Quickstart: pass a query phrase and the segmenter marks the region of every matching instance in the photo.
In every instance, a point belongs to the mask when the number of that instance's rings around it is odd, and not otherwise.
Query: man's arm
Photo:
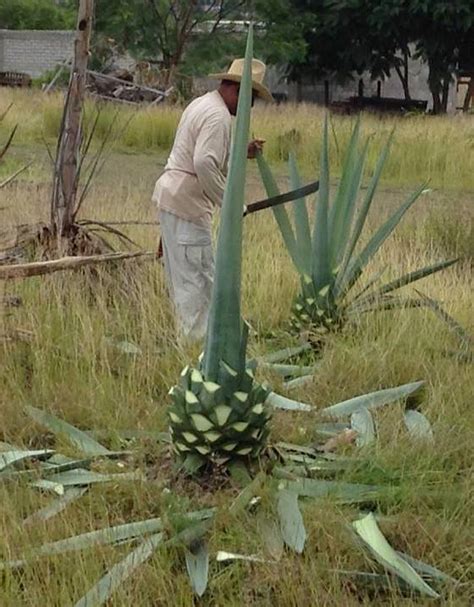
[[[217,116],[208,118],[201,129],[196,143],[193,160],[195,171],[199,182],[206,196],[217,206],[221,206],[224,192],[226,177],[223,171],[230,144],[230,130],[221,116]]]

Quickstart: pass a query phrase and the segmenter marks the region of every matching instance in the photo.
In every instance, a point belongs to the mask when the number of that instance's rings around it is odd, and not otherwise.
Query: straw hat
[[[252,59],[252,88],[262,100],[272,102],[274,100],[269,90],[265,87],[263,83],[266,67],[264,63],[256,59]],[[209,74],[208,78],[219,80],[229,80],[235,82],[241,82],[244,65],[244,59],[240,58],[233,61],[227,72],[221,73]]]

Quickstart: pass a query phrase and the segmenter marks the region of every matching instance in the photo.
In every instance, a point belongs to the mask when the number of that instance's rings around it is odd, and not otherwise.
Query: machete
[[[244,214],[245,216],[252,213],[288,202],[303,198],[319,190],[319,181],[315,181],[297,189],[249,204]]]

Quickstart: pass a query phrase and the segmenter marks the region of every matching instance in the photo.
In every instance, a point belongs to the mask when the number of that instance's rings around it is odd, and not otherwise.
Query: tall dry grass
[[[368,170],[373,169],[379,151],[395,126],[395,144],[384,175],[385,182],[394,185],[412,185],[427,181],[431,187],[456,190],[474,189],[474,172],[471,167],[474,153],[474,116],[468,115],[439,117],[413,115],[402,118],[382,118],[369,114],[364,116],[362,127],[364,135],[371,138],[372,142],[367,162]],[[323,110],[315,105],[293,104],[276,106],[260,105],[254,109],[253,128],[255,135],[266,139],[266,153],[272,162],[286,161],[289,151],[295,151],[303,171],[308,175],[318,171]],[[134,108],[107,105],[102,108],[97,127],[97,139],[102,140],[107,134],[117,112],[118,146],[127,151],[150,152],[167,152],[170,148],[182,109],[178,107]],[[58,134],[63,97],[59,94],[45,96],[39,92],[2,91],[2,105],[14,104],[2,127],[5,131],[18,122],[21,126],[18,142],[41,142],[43,138],[51,142]],[[354,123],[354,117],[332,115],[331,160],[335,176],[339,174],[343,160],[343,154]],[[91,121],[97,105],[91,102],[88,106],[89,121]],[[121,130],[128,123],[128,128]]]

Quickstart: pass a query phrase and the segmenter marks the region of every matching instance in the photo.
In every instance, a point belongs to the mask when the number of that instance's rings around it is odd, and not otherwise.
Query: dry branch
[[[76,257],[69,256],[54,260],[28,263],[24,264],[16,264],[0,265],[0,280],[25,278],[49,274],[60,271],[71,270],[75,270],[83,267],[111,261],[117,261],[135,258],[152,258],[156,257],[156,253],[148,251],[142,252],[114,253],[110,254]]]

